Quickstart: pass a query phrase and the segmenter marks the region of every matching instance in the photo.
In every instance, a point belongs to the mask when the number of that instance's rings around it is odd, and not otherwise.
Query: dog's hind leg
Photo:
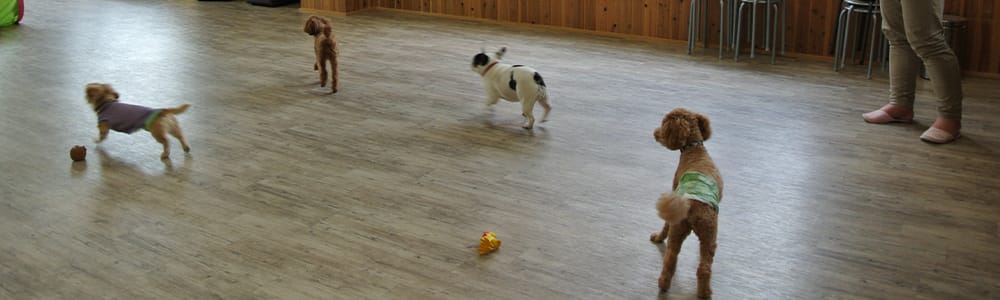
[[[180,127],[178,123],[174,120],[171,125],[172,125],[169,131],[170,134],[179,140],[181,144],[183,149],[186,153],[190,153],[190,147],[184,136]],[[172,118],[174,116],[169,116]]]
[[[539,95],[540,89],[519,88],[517,91],[518,98],[519,98],[522,104],[522,114],[525,119],[524,129],[532,129],[535,119],[533,115],[533,110],[535,102],[539,100]]]
[[[700,261],[697,273],[697,296],[700,298],[707,298],[711,296],[712,290],[710,285],[711,275],[711,268],[714,258],[716,247],[717,223],[717,219],[713,218],[706,218],[701,220],[694,227],[694,231],[700,242]]]
[[[525,123],[522,127],[525,129],[532,129],[535,119],[533,116],[533,109],[535,101],[529,101],[526,99],[522,101],[522,105],[523,115],[525,119]]]
[[[153,126],[151,126],[150,131],[151,134],[157,142],[159,142],[163,147],[163,151],[160,156],[161,160],[164,159],[168,159],[170,154],[170,149],[169,142],[166,135],[166,130],[160,122],[154,122]]]
[[[669,289],[671,285],[672,278],[675,272],[677,263],[677,257],[681,249],[682,244],[691,231],[690,225],[686,222],[682,222],[673,226],[669,230],[669,236],[667,240],[667,251],[664,256],[663,264],[663,268],[660,275],[658,284],[661,291],[665,291]]]

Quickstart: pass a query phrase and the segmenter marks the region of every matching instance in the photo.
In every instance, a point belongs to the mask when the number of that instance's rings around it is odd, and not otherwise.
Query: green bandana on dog
[[[675,193],[686,199],[693,199],[707,204],[717,211],[719,210],[719,189],[717,184],[714,179],[704,174],[696,172],[688,172],[681,175]]]

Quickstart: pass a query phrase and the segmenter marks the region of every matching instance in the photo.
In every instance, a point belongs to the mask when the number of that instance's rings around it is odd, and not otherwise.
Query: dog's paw
[[[160,158],[161,160],[165,160],[169,159],[169,153],[164,153],[162,154],[161,154]]]
[[[664,239],[660,237],[660,232],[655,232],[650,235],[650,241],[656,243],[663,243]]]
[[[338,89],[337,88],[333,88],[333,90],[332,88],[330,94],[334,94],[338,92]]]
[[[712,294],[712,293],[711,289],[708,289],[704,291],[700,290],[697,293],[697,298],[702,299],[710,299]]]
[[[186,146],[184,147],[183,148],[184,152],[186,153],[190,153],[191,149],[190,147]]]
[[[532,130],[533,128],[533,126],[522,126],[523,129],[528,130]]]
[[[661,275],[659,278],[658,285],[661,292],[665,292],[669,290],[671,286],[671,283],[669,279],[664,276]]]

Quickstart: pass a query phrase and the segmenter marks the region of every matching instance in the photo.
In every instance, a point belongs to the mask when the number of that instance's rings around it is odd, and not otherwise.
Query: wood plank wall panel
[[[320,0],[300,0],[300,7],[303,8],[315,10],[334,11],[338,11],[336,5],[336,1]]]
[[[687,40],[687,27],[691,0],[302,0],[302,8],[332,10],[377,7],[470,18],[478,18],[497,21],[545,25],[603,32],[617,33],[675,40]],[[1000,19],[1000,4],[995,0],[946,0],[946,13],[963,16],[969,19],[969,27],[962,37],[964,44],[956,49],[961,58],[964,69],[977,72],[1000,73]],[[787,52],[821,56],[832,56],[833,37],[841,0],[787,0],[788,5],[786,48]],[[709,2],[709,40],[712,47],[717,47],[719,25],[719,5],[717,0],[704,0]],[[348,1],[346,8],[335,7],[336,1]]]
[[[953,1],[946,1],[945,12],[947,14],[963,16],[969,20],[968,28],[959,38],[962,44],[955,49],[961,60],[964,69],[979,72],[1000,73],[1000,5],[994,0],[973,0]]]
[[[485,19],[493,20],[497,20],[499,12],[497,6],[498,0],[483,0],[481,5],[482,17]]]
[[[539,0],[520,0],[518,4],[519,8],[519,13],[521,17],[521,22],[525,23],[534,24],[540,24],[540,16],[542,12],[542,7]]]
[[[346,0],[345,6],[348,12],[358,11],[361,10],[373,8],[377,7],[377,0]]]
[[[316,10],[332,11],[344,13],[349,13],[378,7],[379,0],[302,0],[299,7],[307,9]]]

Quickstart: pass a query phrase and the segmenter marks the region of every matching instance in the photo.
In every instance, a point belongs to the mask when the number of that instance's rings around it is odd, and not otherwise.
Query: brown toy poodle
[[[669,290],[676,267],[678,254],[685,239],[693,230],[700,242],[700,262],[697,272],[697,297],[708,298],[713,293],[710,286],[711,268],[716,248],[718,204],[722,197],[723,180],[703,144],[711,135],[710,121],[705,116],[678,107],[664,117],[661,126],[654,131],[654,138],[665,147],[671,150],[680,150],[680,161],[674,176],[672,192],[662,194],[657,204],[658,215],[666,221],[662,230],[651,235],[650,240],[657,243],[668,240],[663,267],[659,280],[660,291]]]
[[[328,74],[326,63],[329,62],[332,73],[331,79],[331,94],[337,92],[339,84],[338,67],[338,63],[337,59],[339,50],[335,36],[332,33],[332,28],[328,20],[324,18],[316,16],[310,16],[305,23],[303,31],[315,38],[314,49],[316,53],[316,59],[314,63],[314,70],[320,70],[320,81],[321,87],[325,87],[327,82]]]
[[[149,131],[156,141],[164,147],[160,159],[167,159],[170,154],[170,149],[167,134],[172,135],[179,140],[185,152],[190,152],[190,147],[182,133],[178,122],[174,115],[181,114],[189,108],[190,104],[184,104],[178,107],[157,109],[118,102],[119,95],[109,84],[95,83],[86,84],[85,92],[87,100],[97,114],[98,120],[99,137],[94,142],[99,143],[106,139],[110,130],[126,133],[130,134],[141,129]]]

